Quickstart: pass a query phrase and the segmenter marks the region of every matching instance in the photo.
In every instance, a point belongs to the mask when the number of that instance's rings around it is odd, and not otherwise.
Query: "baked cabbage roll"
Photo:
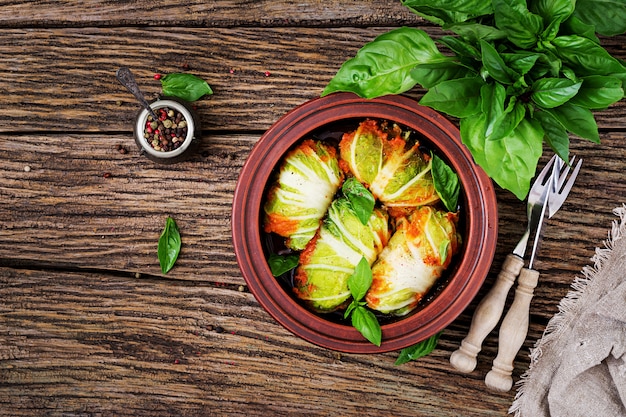
[[[314,236],[336,193],[343,182],[344,175],[339,166],[337,152],[335,148],[322,142],[308,139],[287,154],[282,162],[277,179],[271,187],[268,192],[264,206],[264,230],[268,233],[275,233],[286,238],[286,246],[294,250],[302,250]]]
[[[415,208],[424,205],[431,204],[439,200],[435,189],[431,171],[431,160],[430,155],[422,153],[417,142],[410,144],[406,136],[397,124],[389,128],[385,122],[381,125],[377,120],[367,119],[361,123],[355,131],[344,134],[340,143],[340,164],[345,171],[351,173],[370,190],[374,197],[386,206],[392,216],[406,215]]]
[[[415,308],[423,297],[431,288],[447,267],[460,246],[460,238],[456,229],[458,214],[438,210],[430,206],[425,206],[418,209],[409,216],[398,219],[396,230],[372,267],[373,282],[366,296],[367,305],[372,309],[387,314],[401,316],[407,314]]]
[[[371,265],[388,242],[390,235],[388,216],[384,209],[375,208],[368,222],[364,225],[358,217],[347,198],[339,197],[331,205],[321,227],[315,237],[300,255],[300,263],[294,275],[294,293],[301,299],[305,301],[315,310],[321,312],[334,311],[343,305],[351,296],[347,283],[361,259],[365,257]]]

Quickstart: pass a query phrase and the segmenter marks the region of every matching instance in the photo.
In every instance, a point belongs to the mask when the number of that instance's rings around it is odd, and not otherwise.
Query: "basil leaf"
[[[489,41],[498,40],[506,38],[506,33],[503,31],[495,27],[473,22],[464,22],[446,26],[446,29],[451,31],[457,34],[463,38],[472,41],[477,42],[481,40]]]
[[[543,151],[542,145],[544,133],[539,122],[525,118],[519,124],[510,134],[499,140],[486,140],[485,132],[487,123],[485,113],[479,113],[470,117],[460,120],[461,139],[471,152],[475,160],[495,182],[503,188],[509,190],[521,200],[525,199],[530,187],[530,182],[535,174],[538,160]]]
[[[576,2],[575,0],[539,0],[531,3],[531,11],[542,17],[546,28],[542,35],[542,39],[547,40],[553,39],[557,34],[559,30],[560,24],[564,21],[573,13]]]
[[[403,27],[388,32],[379,36],[371,42],[363,46],[357,53],[355,57],[345,62],[323,91],[322,96],[338,91],[352,92],[364,98],[372,98],[388,94],[400,94],[415,86],[416,81],[411,75],[411,71],[416,65],[439,61],[446,58],[438,50],[433,40],[424,31],[412,28]]]
[[[576,96],[571,99],[569,103],[590,109],[603,109],[620,100],[624,97],[624,92],[621,81],[615,77],[603,76],[596,76],[582,77],[582,84]]]
[[[373,212],[375,204],[375,199],[370,191],[364,186],[354,177],[349,177],[344,183],[342,187],[342,192],[349,200],[355,213],[363,225],[367,225],[368,222]]]
[[[403,0],[402,2],[405,6],[414,8],[425,6],[438,9],[464,13],[465,14],[473,16],[479,16],[493,13],[490,1],[482,0]]]
[[[272,253],[268,259],[268,264],[272,273],[273,277],[278,277],[291,270],[297,267],[299,260],[299,255],[297,254],[280,255]]]
[[[611,36],[626,33],[626,3],[622,0],[577,0],[574,15],[587,24],[595,27],[597,32],[606,36]]]
[[[476,47],[469,43],[457,37],[451,36],[443,36],[437,41],[448,47],[452,51],[460,58],[469,58],[478,62],[481,58],[480,53]]]
[[[507,39],[517,46],[521,48],[527,49],[535,46],[538,40],[538,35],[542,33],[543,29],[543,23],[541,17],[532,13],[527,9],[525,0],[493,0],[494,15],[496,26],[507,34]]]
[[[597,124],[591,111],[585,108],[569,103],[565,103],[564,105],[551,109],[546,109],[546,111],[553,115],[568,131],[580,137],[596,143],[600,143],[600,141]]]
[[[174,219],[170,217],[168,217],[163,231],[158,241],[158,257],[162,272],[165,274],[172,269],[178,257],[181,246],[181,239],[178,227]]]
[[[486,84],[481,87],[481,111],[485,114],[487,125],[485,131],[485,136],[490,136],[493,132],[504,111],[504,104],[506,97],[506,91],[505,87],[498,83],[491,84]]]
[[[359,305],[353,311],[351,317],[352,325],[370,342],[377,346],[381,346],[382,334],[382,330],[375,315],[364,307]]]
[[[538,53],[530,52],[518,52],[514,53],[504,53],[500,55],[506,65],[514,71],[521,76],[526,75],[534,66],[537,61],[542,55]]]
[[[519,78],[519,75],[514,73],[514,71],[507,67],[505,63],[493,46],[487,42],[480,40],[482,61],[485,68],[490,76],[497,81],[504,84],[512,84],[515,79]]]
[[[357,303],[365,296],[373,281],[371,269],[369,263],[365,257],[362,257],[356,267],[354,272],[347,281],[347,284],[355,303]]]
[[[472,77],[445,81],[440,83],[427,91],[420,101],[421,104],[456,117],[466,117],[477,113],[480,109],[480,90],[484,82],[480,77]]]
[[[403,5],[415,11],[422,11],[436,17],[441,21],[445,23],[464,22],[470,18],[490,14],[494,11],[493,10],[490,1],[480,0],[402,0]]]
[[[513,97],[503,114],[495,121],[493,132],[487,136],[489,141],[499,140],[511,134],[511,133],[521,122],[524,118],[526,113],[526,109],[524,105]]]
[[[398,366],[406,363],[410,361],[415,360],[428,355],[434,350],[437,345],[442,332],[440,332],[412,346],[406,348],[401,351],[399,356],[395,362],[394,365]]]
[[[429,89],[442,82],[454,79],[463,78],[474,75],[471,70],[468,69],[455,59],[450,59],[440,62],[423,64],[419,64],[411,71],[411,75],[422,87]]]
[[[569,79],[561,78],[543,78],[536,81],[532,86],[531,98],[538,106],[545,108],[551,108],[559,106],[565,103],[577,94],[582,82],[575,82]]]
[[[575,69],[576,73],[580,76],[600,75],[613,76],[619,78],[623,83],[626,82],[626,67],[608,53],[603,47],[588,39],[577,35],[556,37],[551,43],[555,48],[555,52],[558,57]]]
[[[207,82],[194,75],[185,73],[175,73],[171,74],[167,74],[161,78],[162,90],[163,94],[167,96],[174,96],[186,101],[192,102],[197,100],[203,96],[213,94],[213,93]]]
[[[563,22],[560,28],[560,35],[579,35],[588,39],[592,41],[597,44],[601,43],[596,35],[596,34],[594,25],[589,25],[585,23],[580,19],[573,14],[570,18]]]
[[[436,155],[432,154],[432,173],[435,189],[448,211],[453,212],[457,211],[459,193],[460,191],[460,183],[457,175],[443,160]]]
[[[538,111],[534,113],[533,118],[537,119],[541,124],[544,131],[544,138],[553,151],[563,160],[567,163],[569,163],[569,136],[566,130],[560,122],[550,113],[543,111]]]

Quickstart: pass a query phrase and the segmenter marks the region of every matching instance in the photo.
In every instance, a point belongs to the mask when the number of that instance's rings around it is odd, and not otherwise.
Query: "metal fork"
[[[532,269],[537,252],[540,236],[542,219],[545,214],[546,206],[544,201],[533,244],[533,248],[528,267],[521,270],[513,302],[500,327],[498,353],[493,362],[492,370],[486,375],[485,382],[488,387],[495,390],[505,392],[511,389],[513,381],[511,376],[513,369],[513,361],[525,341],[528,331],[530,303],[532,299],[534,290],[538,283],[539,271]],[[582,160],[579,160],[568,181],[567,179],[570,167],[558,157],[551,179],[550,193],[547,197],[548,216],[552,217],[561,207],[572,187],[582,164]],[[572,157],[572,163],[576,158]]]
[[[536,178],[528,195],[527,210],[528,221],[526,230],[513,252],[507,256],[493,286],[477,307],[473,316],[469,331],[459,347],[450,357],[450,363],[459,371],[469,373],[475,369],[477,362],[476,358],[481,349],[481,345],[486,337],[497,325],[503,312],[508,293],[524,264],[523,258],[525,253],[529,238],[532,232],[536,231],[545,210],[545,202],[550,189],[550,183],[549,179],[553,178],[552,170],[556,157],[553,157],[546,165]]]

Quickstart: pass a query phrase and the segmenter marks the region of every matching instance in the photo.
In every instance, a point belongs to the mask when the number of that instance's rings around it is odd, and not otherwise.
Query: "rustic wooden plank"
[[[155,2],[148,0],[120,1],[86,0],[79,3],[69,1],[29,0],[3,1],[0,5],[0,21],[4,27],[45,26],[168,26],[189,27],[246,26],[253,25],[271,26],[342,25],[346,26],[401,25],[422,20],[413,14],[397,0],[361,0],[348,2],[339,0],[310,0],[297,2],[274,0],[263,0],[247,2],[243,8],[241,0],[214,0],[209,2],[201,0],[176,1],[172,0]]]
[[[0,32],[0,70],[3,74],[0,85],[3,95],[0,106],[4,122],[0,128],[0,132],[10,133],[29,132],[130,132],[132,118],[139,108],[133,97],[115,80],[115,72],[121,65],[132,68],[146,95],[154,98],[161,90],[160,82],[153,79],[153,73],[190,72],[203,78],[213,87],[215,94],[198,101],[197,105],[205,130],[234,131],[263,131],[284,114],[305,101],[317,97],[345,60],[353,56],[362,45],[389,29],[384,27],[370,28],[154,28],[121,27],[103,28],[6,29]],[[601,129],[626,129],[626,103],[622,101],[606,111],[596,112]],[[626,34],[606,40],[607,47],[619,58],[626,59]],[[425,28],[431,35],[437,37],[443,34],[440,28]],[[409,95],[418,98],[423,92],[415,88]]]
[[[239,275],[232,248],[230,226],[231,202],[240,167],[258,137],[250,135],[210,136],[203,137],[203,146],[191,161],[169,166],[155,164],[139,154],[131,135],[105,136],[60,135],[56,136],[1,137],[0,142],[0,156],[3,160],[0,189],[0,217],[3,221],[0,227],[0,259],[13,262],[33,262],[60,267],[100,268],[136,273],[160,273],[156,252],[156,244],[167,216],[175,217],[181,231],[183,244],[179,262],[170,275],[190,279],[244,283]],[[118,147],[123,147],[127,153],[121,154]]]
[[[513,398],[513,392],[502,394],[486,392],[480,372],[467,376],[453,372],[447,358],[456,345],[444,334],[440,345],[429,357],[403,366],[393,366],[397,353],[362,355],[342,354],[314,346],[292,335],[277,324],[259,307],[251,294],[232,289],[154,279],[134,279],[98,273],[0,269],[0,396],[0,415],[24,416],[49,413],[128,416],[165,414],[186,415],[283,415],[324,416],[330,414],[378,416],[392,414],[397,417],[420,415],[459,416],[459,403],[464,405],[463,416],[503,416]]]
[[[168,214],[176,219],[183,235],[184,248],[177,266],[167,275],[179,279],[243,283],[233,254],[230,227],[230,208],[239,171],[258,135],[207,135],[198,153],[192,160],[171,166],[158,165],[140,155],[131,135],[46,135],[0,136],[0,159],[6,162],[0,167],[0,219],[0,261],[16,264],[97,269],[154,275],[160,274],[155,252],[156,243]],[[593,254],[594,247],[604,239],[612,218],[611,209],[623,203],[626,187],[622,179],[626,151],[621,145],[625,136],[618,132],[603,136],[600,145],[584,141],[573,141],[572,150],[585,159],[578,181],[562,209],[550,222],[545,232],[542,254],[538,260],[538,267],[549,273],[578,272]],[[524,205],[509,193],[501,191],[498,195],[500,209],[498,261],[511,251],[523,231],[519,224],[525,217]],[[564,241],[568,241],[568,256],[564,260],[560,247]],[[125,155],[118,151],[121,145],[126,151]]]

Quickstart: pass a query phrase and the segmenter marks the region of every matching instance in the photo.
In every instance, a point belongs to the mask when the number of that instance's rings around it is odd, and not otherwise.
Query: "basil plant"
[[[403,5],[425,19],[441,26],[446,33],[435,40],[422,30],[404,27],[383,34],[361,48],[354,57],[346,61],[324,90],[322,96],[338,91],[349,91],[366,98],[403,93],[418,85],[427,90],[419,103],[459,119],[462,142],[469,148],[475,160],[495,182],[522,200],[527,194],[545,143],[564,160],[568,162],[570,135],[599,143],[600,138],[593,111],[606,108],[624,97],[625,63],[610,55],[602,46],[596,34],[612,35],[626,32],[626,3],[592,0],[402,0]]]

